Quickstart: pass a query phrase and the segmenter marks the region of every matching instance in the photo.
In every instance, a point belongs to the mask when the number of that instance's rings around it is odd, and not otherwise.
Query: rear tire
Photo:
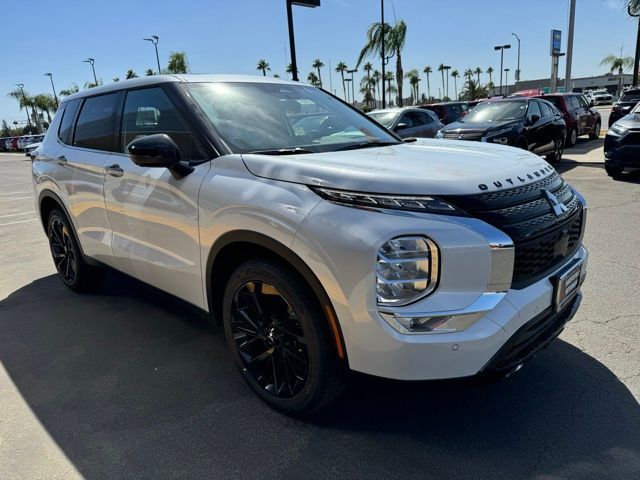
[[[100,284],[104,275],[104,269],[88,265],[85,261],[76,239],[75,233],[69,220],[62,210],[56,208],[51,211],[47,220],[47,234],[53,260],[60,279],[70,289],[77,292],[89,292],[95,290]]]
[[[622,173],[624,169],[623,167],[611,166],[605,165],[605,170],[608,176],[614,178],[615,178],[619,177]]]
[[[335,398],[343,390],[343,382],[328,321],[317,298],[301,276],[286,264],[268,259],[254,259],[244,263],[232,274],[226,286],[223,301],[223,322],[227,343],[233,354],[236,363],[249,387],[265,402],[273,408],[288,414],[307,414],[315,411]]]
[[[555,140],[554,145],[553,151],[546,155],[546,160],[550,163],[556,164],[560,162],[562,158],[564,147],[563,148],[564,143],[563,139],[559,137]]]
[[[599,138],[601,130],[601,123],[602,122],[598,121],[595,126],[593,132],[589,134],[589,137],[591,140],[595,140]]]
[[[568,147],[572,147],[576,145],[578,137],[578,132],[576,128],[572,128],[569,134],[566,139],[566,143],[565,146]]]

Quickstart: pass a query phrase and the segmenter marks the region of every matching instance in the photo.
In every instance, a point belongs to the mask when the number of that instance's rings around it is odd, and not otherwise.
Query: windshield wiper
[[[316,153],[318,152],[298,147],[293,148],[272,149],[262,150],[255,150],[246,153],[251,154],[276,155],[284,155],[303,154]]]
[[[373,147],[381,147],[386,146],[397,145],[402,142],[382,141],[368,141],[364,142],[349,144],[331,151],[339,151],[352,150]]]

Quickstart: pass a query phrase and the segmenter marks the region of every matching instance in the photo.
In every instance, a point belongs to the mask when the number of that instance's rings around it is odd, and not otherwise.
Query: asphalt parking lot
[[[591,254],[581,309],[558,340],[514,376],[489,386],[460,382],[401,383],[354,375],[352,388],[317,419],[303,421],[282,416],[262,404],[243,383],[226,348],[220,326],[211,325],[185,305],[131,279],[110,272],[107,284],[94,296],[70,293],[56,278],[44,234],[34,211],[29,162],[21,155],[0,153],[0,428],[0,479],[80,478],[403,478],[534,478],[539,479],[640,478],[640,242],[640,173],[627,174],[618,182],[608,178],[603,169],[602,141],[580,139],[557,169],[584,194],[589,204],[586,244]]]

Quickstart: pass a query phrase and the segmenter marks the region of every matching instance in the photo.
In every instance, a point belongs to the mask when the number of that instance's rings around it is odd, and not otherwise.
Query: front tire
[[[557,138],[554,143],[554,147],[552,152],[546,155],[546,160],[550,163],[559,163],[562,158],[564,147],[563,149],[564,140],[561,138]]]
[[[599,138],[601,130],[601,123],[602,122],[598,121],[595,126],[593,132],[589,134],[589,137],[591,140],[595,140]]]
[[[103,269],[91,266],[86,263],[77,242],[71,223],[63,212],[59,209],[53,209],[47,220],[47,234],[53,260],[60,279],[70,289],[77,292],[88,292],[94,290],[101,283],[104,273]]]
[[[614,178],[615,178],[619,177],[622,173],[624,169],[621,167],[605,165],[605,170],[608,176]]]
[[[264,401],[272,407],[287,414],[301,414],[313,412],[332,400],[341,392],[343,384],[328,322],[319,302],[302,277],[287,265],[273,260],[255,259],[242,264],[231,276],[225,289],[223,304],[223,321],[226,339],[236,363],[249,387]]]

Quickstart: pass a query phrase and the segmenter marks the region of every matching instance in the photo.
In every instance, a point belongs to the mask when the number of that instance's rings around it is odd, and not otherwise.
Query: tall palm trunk
[[[387,92],[389,100],[389,103],[391,103],[391,97],[390,99],[391,91],[391,83],[392,79],[390,78],[388,78],[387,81]],[[383,89],[384,87],[384,79],[383,81]]]
[[[445,93],[445,82],[444,73],[445,69],[441,70],[442,78],[442,94],[444,97]],[[442,100],[441,98],[440,100]]]
[[[320,88],[322,88],[322,81],[321,76],[320,67],[317,67],[318,79]]]
[[[346,94],[346,86],[344,76],[344,71],[340,71],[341,75],[342,82],[343,88],[343,97],[346,102],[347,97]]]
[[[457,85],[457,77],[454,76],[454,82],[455,96],[455,100],[458,100]]]
[[[429,102],[431,97],[430,92],[430,88],[429,73],[425,74],[428,76],[426,77],[427,83],[427,94],[428,99],[427,99]]]
[[[398,106],[401,107],[403,106],[403,75],[404,77],[401,59],[401,54],[400,50],[396,50],[396,76],[398,96]]]

